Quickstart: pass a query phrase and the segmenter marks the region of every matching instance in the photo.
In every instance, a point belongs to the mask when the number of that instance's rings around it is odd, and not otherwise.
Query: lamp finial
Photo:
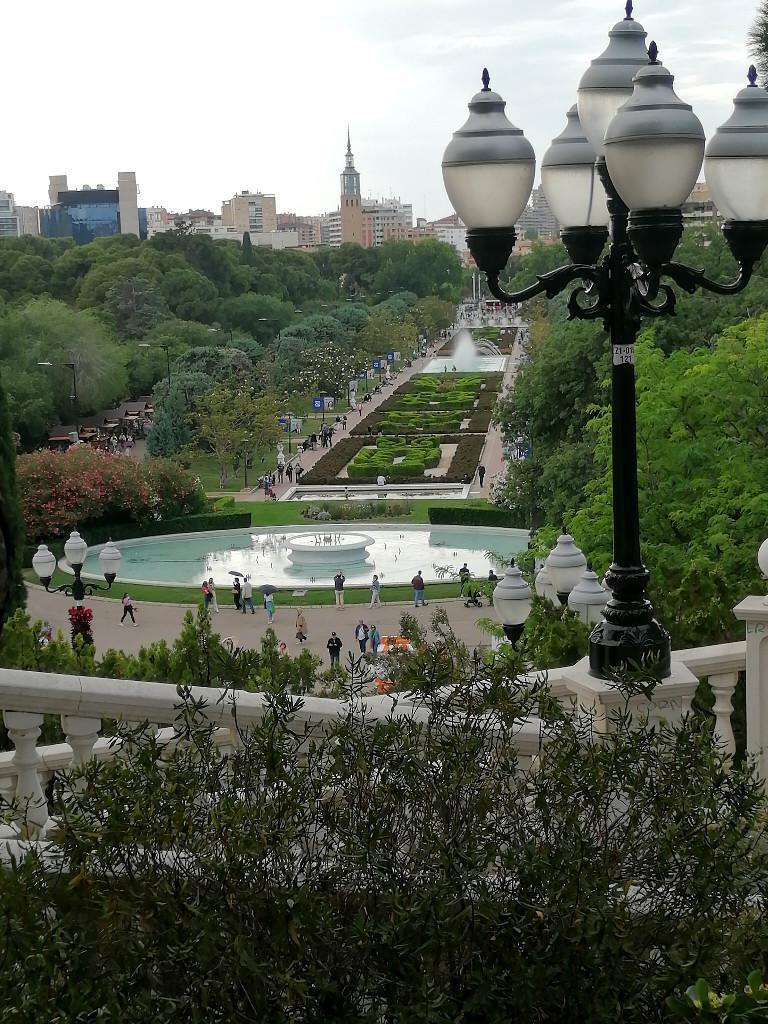
[[[757,71],[755,65],[750,65],[747,75],[750,87],[756,87],[757,77]]]
[[[627,0],[625,7],[625,11],[626,15],[624,20],[633,20],[632,18],[633,8],[633,4],[632,0]]]
[[[489,82],[490,84],[490,78],[489,73],[487,68],[483,68],[483,70],[481,78],[483,85],[482,91],[490,91]]]
[[[658,64],[658,48],[656,42],[652,41],[649,46],[648,51],[649,60],[651,64]]]

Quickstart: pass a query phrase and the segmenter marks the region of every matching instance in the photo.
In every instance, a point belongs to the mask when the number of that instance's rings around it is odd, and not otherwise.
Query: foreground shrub
[[[29,542],[65,536],[72,530],[105,523],[142,522],[179,517],[202,511],[206,505],[205,495],[196,477],[173,462],[159,459],[140,462],[128,456],[104,453],[85,445],[78,445],[65,452],[42,451],[19,456],[17,463],[18,487],[27,538]]]
[[[428,719],[407,705],[379,722],[365,716],[350,689],[347,710],[324,734],[308,735],[297,714],[303,703],[272,686],[262,724],[240,732],[238,747],[224,757],[214,748],[200,696],[181,690],[178,730],[184,741],[161,760],[153,736],[137,731],[119,759],[87,765],[77,790],[62,794],[56,805],[62,859],[54,872],[32,857],[0,871],[4,934],[0,1006],[10,1020],[228,1021],[469,1024],[577,1021],[646,1024],[666,1018],[665,998],[686,988],[692,975],[715,978],[720,989],[737,986],[766,948],[768,926],[754,899],[768,884],[765,844],[766,797],[749,773],[727,773],[709,730],[695,719],[676,729],[631,720],[625,705],[607,735],[594,734],[589,716],[553,701],[543,683],[522,684],[518,656],[510,650],[483,666],[448,635],[402,660],[400,683],[417,689],[417,707],[430,707]],[[535,770],[515,751],[521,721],[534,711],[543,723]],[[637,687],[622,686],[627,707]]]

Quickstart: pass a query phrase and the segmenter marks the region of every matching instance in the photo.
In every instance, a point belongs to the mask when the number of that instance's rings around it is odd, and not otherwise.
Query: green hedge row
[[[441,456],[440,445],[434,435],[421,438],[391,438],[379,437],[375,451],[368,448],[361,451],[350,464],[348,468],[349,477],[354,479],[375,478],[381,474],[390,477],[423,477],[425,469],[438,466]],[[404,461],[395,464],[396,457]]]
[[[374,442],[366,436],[349,436],[335,443],[331,449],[307,472],[303,475],[301,481],[301,485],[322,485],[343,482],[336,479],[339,473],[362,449]]]
[[[513,520],[512,514],[509,510],[495,507],[449,507],[431,506],[426,510],[430,524],[439,525],[455,525],[512,528],[519,528],[519,524]]]
[[[251,512],[210,512],[190,515],[183,518],[154,521],[145,523],[129,522],[84,526],[81,530],[87,543],[92,546],[105,543],[109,540],[117,541],[151,536],[246,528],[251,526]],[[37,546],[28,544],[24,548],[24,567],[30,567]],[[59,558],[63,557],[64,540],[57,540],[48,544],[51,551]]]
[[[442,444],[454,444],[458,446],[445,476],[436,478],[436,482],[457,483],[469,483],[475,474],[485,440],[484,434],[447,434],[434,438]],[[344,481],[338,478],[338,474],[344,467],[363,448],[371,444],[371,438],[359,436],[345,438],[339,442],[307,473],[302,478],[302,484],[323,485],[343,485]],[[398,475],[398,467],[394,466],[391,471],[384,473],[390,483],[413,482],[413,477],[406,474]],[[375,483],[377,474],[366,477],[355,476],[356,483]]]

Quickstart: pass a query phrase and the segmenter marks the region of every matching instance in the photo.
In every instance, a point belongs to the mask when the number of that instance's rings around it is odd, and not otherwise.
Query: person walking
[[[243,582],[242,589],[242,614],[246,614],[246,610],[249,605],[252,614],[255,614],[253,603],[253,594],[251,581],[249,576],[246,576]]]
[[[369,635],[369,630],[363,619],[360,619],[355,629],[355,638],[358,642],[360,651],[361,654],[365,654]]]
[[[208,581],[204,579],[201,586],[201,590],[203,595],[204,603],[204,608],[206,611],[209,609],[211,602],[211,596]]]
[[[344,584],[346,578],[340,569],[334,577],[335,601],[337,607],[344,607]]]
[[[213,607],[213,611],[218,614],[219,612],[219,606],[218,606],[216,590],[213,578],[209,578],[208,582],[208,586],[210,601]]]
[[[411,581],[414,592],[414,607],[427,606],[424,597],[425,585],[420,569]]]
[[[274,616],[274,596],[271,592],[265,595],[264,601],[264,605],[267,615],[268,623],[271,624]]]
[[[459,571],[460,589],[459,597],[464,596],[465,588],[471,579],[471,574],[466,561]]]
[[[370,607],[381,607],[380,590],[380,582],[378,574],[374,574],[371,586],[371,596]]]
[[[128,593],[124,593],[121,601],[123,610],[120,623],[122,625],[127,615],[129,616],[133,625],[137,625],[134,615],[134,606],[131,598]]]
[[[380,644],[381,636],[376,626],[372,623],[369,633],[369,641],[371,645],[371,650],[374,656],[376,655]]]
[[[480,464],[477,471],[480,485],[481,489],[483,487],[483,483],[486,472],[484,465]]]
[[[282,483],[285,470],[284,464],[278,464],[277,473],[278,483]]]
[[[235,577],[232,587],[233,601],[236,611],[240,611],[241,597],[241,586],[239,578]]]
[[[342,642],[341,640],[334,631],[332,631],[326,645],[329,652],[331,666],[335,665],[340,666],[340,654],[342,647]]]
[[[293,469],[292,464],[289,463],[285,470],[285,474],[287,478],[289,483],[292,483],[293,479]]]
[[[296,638],[301,644],[307,640],[308,633],[307,632],[307,625],[305,617],[302,611],[298,610],[296,618]]]

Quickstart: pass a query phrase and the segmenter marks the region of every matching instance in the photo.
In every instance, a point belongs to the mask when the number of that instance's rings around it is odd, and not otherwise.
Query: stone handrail
[[[49,821],[45,786],[55,772],[67,770],[92,758],[107,759],[119,753],[120,739],[100,736],[103,719],[151,725],[161,746],[175,743],[177,732],[169,726],[178,718],[181,700],[175,686],[163,683],[97,678],[7,669],[0,669],[0,706],[14,751],[0,754],[0,796],[17,802],[16,820],[7,829],[0,828],[0,837],[35,838],[44,834]],[[427,723],[430,710],[399,699],[396,695],[371,696],[348,701],[302,695],[290,719],[290,727],[300,736],[326,729],[353,710],[369,722],[396,720]],[[189,700],[198,706],[205,721],[215,728],[213,737],[217,747],[234,749],[238,743],[238,731],[261,722],[270,706],[270,695],[240,690],[188,687]],[[537,756],[541,741],[541,725],[535,718],[521,723],[515,739],[519,755],[527,760]],[[67,742],[37,747],[45,714],[60,716]]]

